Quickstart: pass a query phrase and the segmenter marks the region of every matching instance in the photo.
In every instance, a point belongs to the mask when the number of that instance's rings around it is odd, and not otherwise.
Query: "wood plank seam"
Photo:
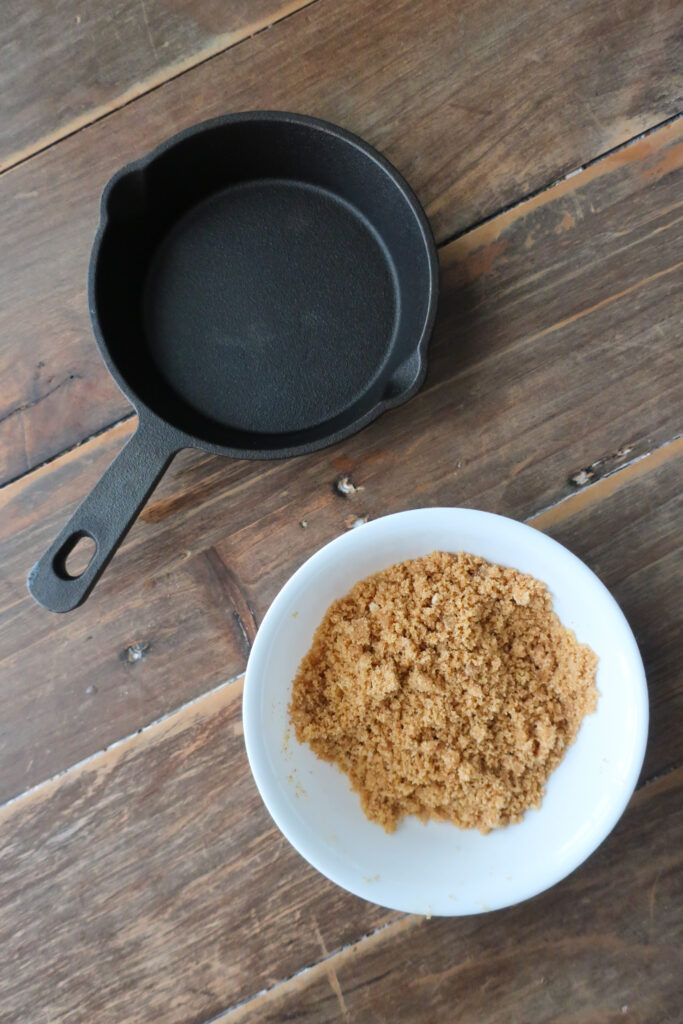
[[[607,297],[599,302],[575,315],[565,318],[530,336],[522,338],[514,347],[522,347],[565,327],[590,314],[630,294],[657,279],[668,275],[679,269],[683,264],[679,262],[665,269],[647,277],[625,289]],[[136,414],[133,409],[129,414],[101,428],[80,441],[58,452],[34,466],[26,472],[10,478],[0,484],[0,490],[13,484],[80,447],[84,444],[131,420]],[[434,387],[430,390],[435,391],[440,387],[452,384],[453,377]],[[21,407],[2,418],[6,419],[18,411],[22,411],[26,407]],[[514,346],[509,346],[501,356],[507,355]],[[680,435],[676,434],[671,440],[676,440]]]
[[[253,1004],[269,998],[284,986],[295,989],[302,983],[313,979],[322,973],[326,973],[331,969],[336,971],[336,964],[342,963],[362,945],[364,949],[382,939],[387,931],[392,935],[397,934],[423,921],[422,915],[412,914],[401,914],[397,919],[382,925],[352,942],[339,947],[316,961],[303,967],[290,976],[269,987],[264,988],[229,1008],[224,1009],[217,1015],[202,1023],[205,1024],[220,1024],[230,1016],[235,1021],[239,1020],[240,1012],[249,1009],[253,1009]],[[333,992],[337,995],[333,982],[328,978]],[[237,1014],[236,1018],[231,1016]]]
[[[53,785],[68,775],[88,769],[93,762],[142,736],[151,730],[160,726],[177,716],[184,715],[200,702],[234,686],[243,685],[245,673],[243,672],[234,677],[169,711],[131,733],[114,741],[109,745],[69,766],[0,804],[0,818],[15,811],[21,802],[41,795],[43,789]],[[672,764],[639,782],[636,787],[635,793],[683,767],[683,761],[677,760]]]
[[[216,47],[208,47],[189,58],[165,69],[163,76],[151,76],[140,91],[136,91],[138,86],[134,85],[125,90],[115,101],[93,108],[80,118],[75,118],[52,136],[47,134],[34,146],[10,155],[6,164],[0,166],[0,176],[13,169],[18,167],[92,125],[105,119],[174,80],[250,40],[278,24],[316,4],[320,0],[293,0],[285,13],[273,19],[265,18],[263,23],[244,27],[243,34],[226,32]]]
[[[19,802],[38,796],[44,786],[52,786],[68,774],[86,769],[92,761],[133,742],[137,737],[163,725],[176,716],[190,712],[194,706],[223,692],[227,693],[235,687],[235,693],[242,687],[245,673],[241,672],[175,708],[174,708],[129,734],[114,741],[106,746],[58,772],[37,784],[12,797],[0,805],[0,817],[13,812]]]
[[[650,472],[663,463],[683,452],[683,435],[679,434],[650,451],[642,453],[614,468],[608,470],[596,479],[586,484],[577,486],[576,491],[565,496],[529,516],[526,522],[539,530],[563,521],[576,512],[612,494],[626,483],[643,473]],[[626,476],[620,477],[621,472],[626,472]]]
[[[655,133],[675,124],[683,117],[682,110],[611,148],[606,150],[558,178],[533,190],[519,199],[500,208],[494,212],[469,225],[465,228],[452,234],[439,243],[439,248],[446,246],[456,241],[489,223],[514,211],[519,207],[557,188],[580,174],[590,170],[603,161],[613,157],[624,150],[640,142]]]
[[[128,440],[131,432],[126,426],[137,416],[133,410],[130,414],[97,431],[85,439],[69,447],[58,454],[45,460],[26,473],[21,474],[5,484],[0,484],[0,502],[6,497],[5,488],[10,487],[20,490],[30,484],[33,473],[48,473],[58,468],[55,464],[61,460],[68,461],[77,457],[81,448],[99,441],[107,434],[114,436],[121,435],[124,443]]]
[[[52,455],[25,472],[10,478],[0,483],[0,491],[24,479],[41,470],[45,467],[96,439],[130,421],[137,415],[134,409],[130,413],[99,429],[80,441]],[[580,316],[588,315],[607,304],[617,300],[658,277],[664,276],[678,269],[682,265],[679,263],[638,283],[623,291],[608,297],[592,307],[581,312]],[[520,344],[524,344],[532,342],[540,337],[562,328],[579,318],[575,316],[552,325],[541,332],[528,338],[521,339]],[[679,439],[682,435],[676,434],[666,443],[670,443]],[[648,452],[638,456],[636,460],[647,457],[652,453]],[[434,391],[441,385],[437,385],[430,390]],[[452,383],[452,379],[444,383]],[[557,503],[563,502],[564,498]]]
[[[63,457],[75,451],[84,445],[119,427],[132,419],[138,414],[132,409],[129,413],[104,426],[90,434],[86,438],[67,447],[45,459],[24,473],[19,474],[0,483],[0,491],[9,486],[17,483],[34,472],[40,470]]]
[[[487,224],[491,224],[500,218],[507,219],[507,216],[526,204],[533,203],[540,197],[548,193],[548,201],[552,201],[551,193],[576,176],[598,167],[601,163],[610,161],[617,154],[641,142],[656,132],[664,130],[676,124],[683,116],[683,112],[679,112],[592,159],[583,165],[520,198],[513,203],[502,207],[492,214],[470,225],[463,230],[455,233],[438,244],[439,252],[455,242],[464,240],[478,232]],[[65,448],[38,463],[25,472],[17,474],[0,483],[0,491],[39,470],[90,441],[125,423],[137,414],[132,408],[129,413],[95,431],[76,443]],[[593,307],[583,311],[580,316],[586,315],[648,283],[650,279],[646,279],[633,285],[629,289],[606,298]],[[519,345],[534,341],[537,337],[567,326],[568,320],[563,320],[546,328],[540,334],[521,339]],[[656,277],[668,274],[679,268],[680,263],[657,273]],[[302,7],[278,19],[274,24],[285,20],[306,7]],[[234,44],[236,46],[271,26],[266,27]],[[306,8],[319,0],[310,0]],[[18,410],[13,410],[7,415],[12,415]],[[5,173],[2,169],[0,176]]]
[[[294,973],[289,977],[278,982],[269,988],[263,989],[250,998],[242,1001],[207,1020],[202,1024],[237,1024],[248,1014],[281,995],[295,994],[299,989],[305,989],[308,983],[333,969],[336,975],[337,966],[342,966],[358,952],[365,955],[374,945],[378,945],[405,931],[409,931],[428,919],[416,914],[405,914],[396,920],[381,926],[365,936],[336,950],[327,957]],[[673,768],[659,777],[672,776],[678,768]],[[666,781],[662,787],[665,792],[670,785]],[[466,961],[461,966],[468,967],[470,962]],[[575,938],[569,941],[583,941]],[[633,797],[638,802],[639,796]]]
[[[624,465],[546,508],[533,513],[525,519],[528,524],[540,529],[564,521],[572,515],[607,497],[639,476],[653,471],[669,460],[683,453],[683,437],[679,437]],[[162,725],[175,717],[184,715],[201,702],[233,688],[242,686],[245,673],[243,671],[160,716],[132,732],[12,797],[0,805],[0,812],[2,816],[24,799],[38,795],[44,787],[51,785],[68,774],[81,771],[90,766],[92,762]],[[642,781],[637,785],[638,790],[674,770],[680,765],[675,764]],[[243,625],[246,640],[251,639]],[[250,634],[253,623],[249,623]]]
[[[666,768],[655,773],[638,784],[635,791],[637,793],[649,786],[658,782],[674,773],[683,767],[683,759],[678,759]]]
[[[508,356],[512,352],[520,352],[528,346],[541,339],[549,336],[579,321],[633,293],[657,280],[668,276],[683,267],[683,260],[644,278],[627,287],[572,315],[561,319],[533,334],[521,337],[491,358],[500,360]],[[472,363],[456,375],[433,385],[429,392],[433,395],[436,391],[452,385],[459,375],[464,375],[471,371]]]

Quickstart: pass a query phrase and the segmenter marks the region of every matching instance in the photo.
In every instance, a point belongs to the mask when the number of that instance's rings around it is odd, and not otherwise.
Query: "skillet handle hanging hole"
[[[55,572],[59,578],[64,580],[77,579],[84,573],[95,554],[97,549],[97,544],[91,534],[83,529],[72,534],[56,553],[53,559],[53,565]]]
[[[173,428],[153,418],[141,421],[136,431],[50,547],[30,571],[27,582],[30,593],[39,604],[51,611],[66,612],[78,607],[89,595],[144,505],[175,453],[183,446],[182,439]]]

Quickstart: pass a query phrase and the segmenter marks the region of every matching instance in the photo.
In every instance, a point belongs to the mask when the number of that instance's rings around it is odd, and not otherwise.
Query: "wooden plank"
[[[680,938],[682,769],[641,789],[621,825],[594,858],[557,888],[524,905],[486,917],[420,924],[345,894],[308,867],[272,827],[251,779],[242,742],[240,715],[241,683],[224,686],[141,733],[86,761],[0,810],[0,942],[5,953],[0,968],[0,1020],[89,1022],[206,1021],[266,988],[274,990],[235,1014],[235,1020],[284,1020],[296,1010],[302,1020],[337,1020],[341,1003],[352,1020],[368,1020],[370,1001],[378,998],[384,1020],[432,1020],[445,1005],[459,1005],[463,1020],[505,1020],[500,1013],[518,982],[519,1008],[550,1013],[563,999],[577,998],[575,1009],[591,1009],[601,993],[608,1008],[616,996],[639,1012],[631,1020],[650,1024],[656,994],[667,1008],[677,985],[675,959]],[[373,940],[338,955],[278,990],[278,983],[376,930]]]
[[[12,479],[120,418],[129,408],[103,368],[91,336],[84,290],[87,262],[102,187],[115,169],[186,125],[227,110],[261,107],[291,108],[327,117],[365,135],[404,171],[424,201],[440,242],[675,113],[681,8],[675,0],[625,1],[617,7],[575,0],[563,5],[561,18],[551,0],[503,0],[454,8],[450,0],[431,0],[427,17],[422,5],[402,0],[319,0],[315,4],[181,76],[6,173],[0,181],[0,221],[4,242],[14,257],[1,265],[0,370],[4,386],[0,416],[0,480]],[[559,239],[568,246],[572,232]]]
[[[0,1021],[26,1024],[68,1020],[71,1024],[206,1021],[224,1008],[318,960],[328,949],[355,940],[398,916],[346,894],[309,868],[273,827],[252,781],[243,747],[241,724],[241,684],[233,683],[18,801],[2,812],[0,834],[0,946]]]
[[[677,258],[672,207],[677,200],[672,174],[651,182],[652,168],[669,159],[671,129],[657,159],[651,138],[610,159],[613,171],[557,190],[520,207],[495,240],[489,224],[444,250],[443,301],[428,384],[407,409],[398,409],[341,446],[289,463],[237,463],[188,452],[179,456],[87,605],[67,617],[55,617],[35,606],[25,590],[25,573],[134,427],[130,421],[9,486],[0,493],[0,682],[3,694],[0,794],[9,798],[242,671],[252,611],[257,623],[284,580],[310,553],[357,520],[424,505],[472,505],[525,519],[578,489],[571,479],[593,464],[592,476],[630,461],[677,433],[681,404],[677,362],[676,303],[683,301],[670,268]],[[655,492],[647,484],[632,501],[617,499],[608,506],[614,521],[601,524],[597,538],[630,536]],[[641,569],[673,554],[670,525],[672,493],[665,489],[646,536],[654,538]],[[665,581],[655,582],[663,604],[645,601],[643,630],[654,637],[670,593]],[[662,722],[666,724],[673,653],[665,644],[661,670]],[[567,241],[555,233],[569,206],[581,211]],[[343,499],[333,486],[347,472],[362,489]],[[131,663],[127,653],[133,644],[146,644],[145,657]],[[668,765],[672,751],[666,744],[656,756]],[[490,245],[506,245],[498,260],[490,258]],[[215,556],[233,573],[228,587]],[[600,570],[602,549],[588,559]],[[547,239],[554,239],[555,258],[550,260]],[[619,583],[619,558],[610,585]],[[661,528],[664,548],[656,548]]]
[[[680,543],[680,525],[683,514],[683,440],[679,440],[646,458],[588,488],[531,520],[533,524],[568,547],[596,571],[623,608],[637,639],[646,668],[650,702],[650,722],[649,739],[641,779],[648,779],[681,763],[683,759],[683,641],[680,630],[680,596],[683,591],[683,550]],[[628,512],[624,514],[624,502],[628,502]]]
[[[229,0],[184,0],[180,3],[169,0],[118,0],[108,4],[98,0],[87,4],[74,0],[26,4],[19,0],[7,0],[0,29],[0,120],[4,124],[0,145],[0,171],[12,165],[108,113],[297,10],[310,0]]]
[[[242,1006],[220,1016],[215,1024],[268,1024],[294,1019],[299,1022],[374,1021],[396,1024],[458,1019],[459,1024],[506,1024],[511,1020],[579,1024],[672,1022],[680,1020],[680,980],[683,967],[683,934],[680,911],[683,904],[683,768],[639,791],[613,834],[581,868],[558,886],[528,902],[488,916],[452,920],[405,918]]]
[[[175,551],[176,567],[160,568],[153,536],[124,552],[126,583],[110,574],[100,594],[74,618],[49,616],[23,597],[20,605],[5,608],[0,670],[3,702],[1,794],[6,799],[141,726],[241,670],[245,663],[244,630],[240,625],[235,594],[224,589],[206,552],[224,550],[221,544],[193,552],[186,547]],[[680,516],[683,443],[670,446],[609,479],[619,485],[610,495],[581,506],[569,518],[547,523],[546,529],[587,561],[616,595],[635,630],[646,661],[651,697],[651,739],[645,764],[645,778],[667,768],[680,758],[683,715],[680,638],[676,627],[677,591],[681,585],[681,560],[675,525]],[[302,510],[286,506],[261,520],[262,538],[256,527],[240,530],[243,546],[254,558],[242,557],[234,575],[259,619],[279,585],[305,554],[307,528],[285,529]],[[332,495],[332,501],[314,514],[335,534],[348,505]],[[288,557],[275,557],[289,543]],[[271,531],[270,549],[263,538]],[[21,568],[9,566],[10,577]],[[588,498],[595,485],[580,496]]]

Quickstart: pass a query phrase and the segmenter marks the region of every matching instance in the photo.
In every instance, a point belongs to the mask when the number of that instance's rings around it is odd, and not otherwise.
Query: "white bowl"
[[[644,756],[648,721],[647,691],[643,667],[635,639],[619,607],[599,579],[567,549],[529,526],[489,513],[464,509],[430,508],[391,515],[343,534],[316,553],[294,574],[275,599],[261,625],[247,666],[243,710],[245,741],[252,772],[263,799],[277,826],[307,861],[334,882],[361,897],[395,910],[431,915],[462,915],[497,909],[531,897],[558,882],[585,860],[607,836],[621,815],[635,787]],[[288,723],[288,705],[295,673],[328,606],[363,578],[400,561],[425,555],[435,550],[466,551],[531,574],[548,584],[559,619],[599,655],[597,712],[585,719],[575,742],[549,780],[541,809],[527,812],[522,822],[484,835],[443,823],[405,818],[392,835],[366,819],[344,773],[317,758],[307,745],[298,744]]]

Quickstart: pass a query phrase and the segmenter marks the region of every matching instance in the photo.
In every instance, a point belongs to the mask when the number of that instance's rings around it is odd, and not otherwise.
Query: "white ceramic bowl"
[[[247,667],[243,708],[245,740],[252,772],[263,799],[276,824],[299,853],[333,882],[362,897],[395,910],[432,915],[462,915],[497,909],[531,897],[558,882],[584,861],[606,837],[621,815],[637,782],[647,738],[648,708],[644,670],[635,639],[619,607],[599,579],[567,549],[531,527],[488,513],[464,509],[430,508],[391,515],[343,534],[316,553],[294,574],[275,599],[260,628]],[[529,811],[521,823],[484,835],[449,824],[406,818],[391,836],[366,819],[344,773],[317,759],[308,746],[298,744],[289,726],[287,708],[296,671],[328,606],[360,579],[401,561],[435,551],[466,551],[534,575],[549,586],[558,617],[600,656],[597,683],[600,694],[597,711],[583,721],[576,741],[551,777],[540,811]]]

